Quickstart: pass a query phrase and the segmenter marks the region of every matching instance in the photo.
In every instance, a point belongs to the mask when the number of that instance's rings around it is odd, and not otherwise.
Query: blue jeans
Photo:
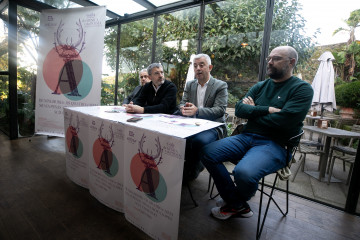
[[[202,148],[206,145],[210,143],[215,142],[218,138],[218,134],[215,128],[197,134],[189,137],[186,140],[185,160],[184,169],[183,180],[191,180],[195,179],[204,168],[200,160],[200,153]]]
[[[286,150],[275,142],[266,137],[260,135],[248,133],[241,134],[225,138],[207,145],[203,148],[201,161],[207,169],[213,178],[221,197],[229,204],[234,206],[238,206],[247,201],[255,194],[258,188],[258,183],[261,178],[278,170],[284,167],[287,163],[286,156]],[[229,173],[223,163],[229,161],[236,165],[233,170],[234,182]]]

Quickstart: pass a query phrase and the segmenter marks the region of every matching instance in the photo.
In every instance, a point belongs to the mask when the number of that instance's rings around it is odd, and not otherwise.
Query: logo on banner
[[[102,121],[99,131],[98,139],[94,142],[93,147],[93,155],[95,163],[98,169],[101,169],[107,176],[112,177],[116,175],[118,171],[119,167],[118,161],[112,150],[112,148],[114,144],[114,134],[112,129],[112,125],[109,126],[109,133],[104,136],[103,137],[103,132],[104,124]]]
[[[45,82],[53,94],[62,94],[70,100],[78,101],[86,97],[89,93],[91,89],[93,81],[92,73],[88,65],[81,59],[80,54],[85,48],[85,39],[86,33],[83,29],[80,19],[76,24],[76,29],[67,28],[63,29],[65,24],[61,21],[54,35],[54,48],[50,50],[45,59],[43,65],[43,74]]]
[[[148,149],[144,150],[144,145],[146,137],[144,134],[139,142],[139,147],[138,152],[132,159],[130,169],[132,178],[137,187],[137,189],[145,193],[151,200],[156,202],[160,202],[164,200],[167,194],[167,189],[165,181],[163,177],[159,171],[158,167],[162,162],[162,156],[163,150],[158,136],[155,140],[155,151]]]
[[[76,116],[76,125],[75,127],[72,123],[73,114],[71,113],[69,121],[69,127],[67,128],[66,135],[66,141],[68,149],[69,152],[73,154],[74,157],[79,158],[82,156],[83,152],[83,145],[78,135],[78,134],[80,130],[79,126],[80,124],[79,118],[80,117]]]

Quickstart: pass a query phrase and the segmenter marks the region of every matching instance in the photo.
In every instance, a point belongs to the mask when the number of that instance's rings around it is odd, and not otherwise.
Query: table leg
[[[326,135],[324,149],[324,154],[321,154],[319,161],[319,168],[318,166],[319,171],[305,171],[305,173],[317,179],[322,182],[327,182],[328,176],[326,173],[325,175],[326,171],[327,163],[329,155],[331,141],[331,137],[327,136]],[[341,182],[340,180],[333,177],[332,176],[330,182]]]
[[[324,153],[322,155],[321,153],[319,165],[320,166],[319,171],[319,180],[321,181],[325,176],[326,169],[327,165],[328,158],[330,149],[331,137],[327,136],[326,137],[324,149]]]

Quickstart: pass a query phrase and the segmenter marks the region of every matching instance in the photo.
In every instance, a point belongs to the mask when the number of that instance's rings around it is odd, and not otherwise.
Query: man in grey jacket
[[[195,79],[191,81],[187,82],[182,99],[180,103],[180,111],[183,116],[193,117],[215,121],[225,123],[225,114],[228,98],[227,83],[223,81],[214,78],[209,74],[213,67],[210,57],[205,54],[199,54],[194,57],[194,65]],[[196,179],[204,167],[200,161],[199,153],[203,146],[222,138],[226,136],[226,125],[221,125],[223,126],[208,130],[187,138],[186,144],[185,161],[183,177],[184,181],[190,181]]]

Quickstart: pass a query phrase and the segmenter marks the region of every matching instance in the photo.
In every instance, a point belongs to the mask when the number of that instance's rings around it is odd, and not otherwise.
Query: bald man
[[[256,192],[258,188],[258,183],[261,178],[286,166],[289,159],[286,159],[287,152],[284,147],[288,139],[300,133],[303,125],[303,121],[310,107],[313,95],[313,90],[311,85],[292,75],[293,71],[298,59],[298,54],[294,48],[287,46],[281,46],[272,50],[267,59],[267,73],[270,78],[255,84],[244,97],[235,105],[235,116],[248,120],[241,134],[229,137],[206,145],[200,155],[202,162],[213,178],[221,197],[216,203],[216,207],[211,209],[212,215],[216,218],[224,220],[234,216],[243,217],[251,217],[253,214],[247,202]],[[233,170],[234,182],[222,162],[231,161],[235,166]]]

